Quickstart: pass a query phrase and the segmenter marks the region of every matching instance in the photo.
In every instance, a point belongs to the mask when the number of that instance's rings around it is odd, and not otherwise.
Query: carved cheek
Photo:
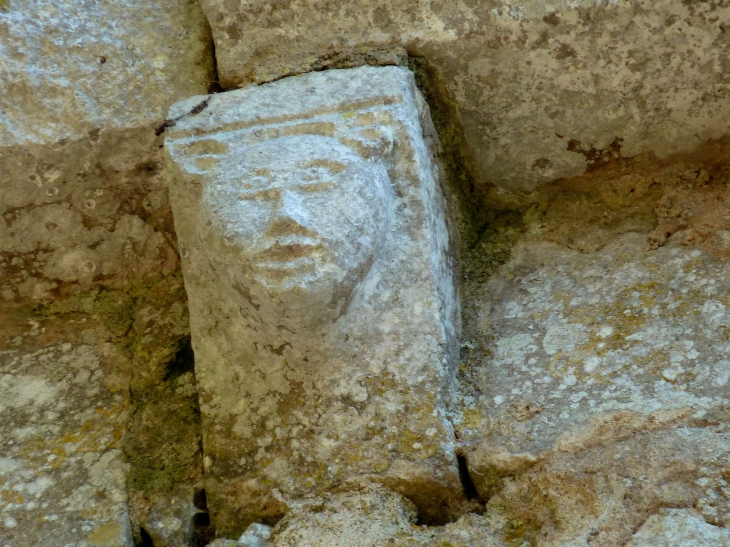
[[[225,207],[225,214],[220,217],[221,225],[227,236],[235,238],[237,243],[245,248],[256,245],[265,231],[272,213],[273,206],[270,201],[252,200],[242,200],[233,198]]]
[[[379,213],[379,209],[382,205],[379,194],[357,185],[344,186],[337,193],[336,206],[332,207],[331,215],[333,225],[336,225],[337,232],[335,236],[339,241],[346,253],[352,256],[361,255],[359,260],[364,260],[374,248],[378,230],[377,220],[383,216]]]

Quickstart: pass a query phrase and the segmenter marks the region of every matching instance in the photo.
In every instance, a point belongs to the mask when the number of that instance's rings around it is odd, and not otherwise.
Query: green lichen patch
[[[61,321],[93,326],[95,339],[108,341],[130,361],[130,377],[122,388],[129,393],[129,407],[125,409],[128,417],[116,440],[128,463],[127,486],[130,497],[130,509],[135,526],[149,527],[148,521],[176,496],[186,496],[175,505],[184,514],[191,503],[194,486],[202,481],[202,458],[200,412],[193,366],[194,358],[190,342],[186,297],[180,272],[158,278],[146,277],[128,280],[116,286],[93,286],[85,291],[71,291],[66,298],[37,304],[31,316],[40,325]],[[190,516],[186,514],[181,517],[186,523],[181,532],[188,529]]]
[[[578,543],[591,538],[597,545],[621,545],[627,543],[637,528],[662,507],[687,508],[700,511],[705,520],[719,526],[725,525],[729,496],[721,491],[728,463],[727,426],[677,427],[648,432],[644,431],[579,452],[556,452],[519,476],[503,480],[501,491],[488,503],[487,516],[498,523],[497,529],[507,544],[517,546],[557,545]]]

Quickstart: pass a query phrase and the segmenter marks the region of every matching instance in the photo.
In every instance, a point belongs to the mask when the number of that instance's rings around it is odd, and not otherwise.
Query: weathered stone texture
[[[251,528],[241,539],[218,539],[219,546],[730,547],[730,6],[721,0],[0,0],[0,547],[130,547],[148,537],[156,547],[187,547],[209,541],[197,382],[201,380],[209,496],[223,535],[238,538],[248,522],[283,517],[268,537],[269,528]],[[320,202],[320,229],[350,261],[315,264],[330,281],[349,268],[359,271],[345,281],[331,308],[302,299],[273,323],[278,313],[261,307],[261,292],[230,289],[243,269],[231,257],[253,259],[255,244],[231,254],[230,236],[253,234],[266,222],[254,209],[275,195],[285,204],[272,232],[283,234],[294,225],[285,216],[306,210],[318,189],[292,199],[303,148],[320,163],[305,166],[317,185],[336,162],[358,164],[371,190],[351,188]],[[459,392],[447,416],[458,317],[428,110],[403,67],[410,67],[428,96],[446,151],[443,165],[465,196],[447,195],[462,236],[462,291],[466,295]],[[161,134],[170,134],[176,221],[193,313],[193,339],[202,375],[196,379]],[[319,344],[311,334],[267,331],[261,324],[297,329],[347,311]],[[242,197],[239,185],[252,171],[238,164],[244,160],[280,186]],[[455,450],[465,457],[477,495],[467,503],[457,477]],[[312,235],[290,232],[273,263]],[[416,511],[429,523],[476,510],[445,527],[415,525]],[[225,94],[202,96],[216,79],[211,38]],[[379,64],[379,69],[336,70],[281,80],[296,73]],[[270,290],[288,275],[269,261]],[[388,87],[378,74],[397,75],[403,85]]]
[[[377,547],[385,545],[396,547],[506,547],[503,542],[493,534],[493,526],[485,519],[473,514],[468,515],[443,527],[416,526],[416,509],[409,500],[387,489],[370,487],[359,491],[333,495],[291,503],[289,513],[274,529],[269,543],[260,547],[324,547],[332,545],[345,545],[353,547]]]
[[[652,515],[633,537],[626,547],[673,547],[679,545],[687,547],[725,547],[730,546],[730,530],[723,529],[708,524],[692,512],[686,511],[667,509],[656,515]]]
[[[124,525],[115,538],[125,546],[141,540],[141,526],[159,547],[188,546],[195,538],[209,535],[195,515],[205,512],[204,498],[196,495],[202,488],[202,462],[200,422],[183,282],[179,274],[145,282],[135,279],[121,288],[78,292],[38,305],[24,325],[9,312],[2,321],[2,396],[0,403],[4,427],[2,442],[8,458],[26,458],[24,474],[50,475],[51,480],[38,506],[53,515],[41,502],[59,505],[53,525],[36,525],[32,516],[21,515],[23,526],[18,525],[12,546],[49,545],[59,537],[68,539],[65,544],[84,546],[90,528],[106,525],[110,514]],[[26,488],[11,477],[1,477],[9,486],[1,499],[13,502],[15,488]],[[5,508],[11,516],[25,508],[11,505]],[[63,498],[84,500],[67,507]],[[98,486],[99,477],[116,488]],[[95,475],[84,469],[94,464]],[[39,396],[44,405],[33,403]]]
[[[0,82],[2,113],[0,117],[0,146],[49,143],[80,138],[93,131],[148,126],[164,118],[166,110],[175,99],[198,93],[209,77],[210,63],[206,38],[206,22],[195,3],[165,0],[161,2],[134,1],[121,3],[110,0],[83,0],[71,2],[54,2],[46,0],[8,0],[0,8],[0,47],[4,76]]]
[[[23,333],[9,340],[0,353],[0,542],[11,547],[69,545],[81,547],[129,547],[133,546],[127,501],[126,476],[127,466],[123,458],[121,441],[129,408],[128,386],[131,367],[124,355],[113,345],[98,339],[99,328],[71,320],[64,325],[31,321]]]
[[[203,0],[203,5],[212,27],[223,87],[260,83],[337,62],[398,63],[398,49],[423,57],[437,70],[455,102],[481,180],[509,190],[530,189],[538,183],[581,174],[595,159],[595,152],[617,144],[625,157],[648,151],[662,157],[692,150],[706,140],[726,134],[730,98],[727,94],[730,10],[723,2],[679,2],[672,0],[654,0],[597,2],[593,0],[456,2],[368,0],[345,4],[332,0],[283,1]],[[369,59],[359,52],[368,45],[374,50],[391,49],[391,56],[375,55]]]
[[[0,46],[4,69],[0,87],[0,209],[5,221],[0,224],[0,295],[4,301],[42,300],[64,284],[87,284],[94,279],[174,268],[176,259],[169,243],[172,229],[165,189],[159,182],[161,139],[154,134],[169,105],[180,98],[207,90],[212,65],[205,21],[195,3],[167,2],[81,2],[63,3],[36,0],[5,2],[0,10]]]
[[[664,165],[657,161],[614,160],[603,168],[575,178],[556,181],[542,186],[531,199],[532,206],[523,219],[531,236],[551,241],[583,253],[598,251],[619,235],[631,232],[647,234],[646,251],[655,250],[672,238],[691,248],[697,248],[724,262],[730,255],[730,140],[722,139],[702,146],[697,155]]]
[[[272,494],[273,487],[293,497],[367,479],[382,482],[414,499],[427,519],[438,520],[457,508],[461,497],[451,426],[446,417],[458,333],[458,304],[438,173],[423,133],[432,138],[427,111],[407,70],[394,67],[365,68],[309,74],[257,88],[191,99],[173,106],[170,118],[178,120],[167,136],[171,193],[191,310],[191,326],[203,415],[207,494],[215,524],[223,534],[239,534],[250,521],[280,517],[285,508]]]
[[[149,511],[159,492],[144,488],[145,515],[138,490],[132,489],[134,526],[130,529],[127,478],[130,444],[121,442],[128,416],[138,417],[145,409],[140,378],[155,376],[156,352],[164,354],[187,329],[184,300],[171,310],[172,301],[183,297],[181,282],[165,295],[166,285],[179,265],[161,161],[162,138],[156,133],[171,102],[208,90],[213,63],[208,27],[199,6],[193,2],[123,2],[104,1],[59,2],[10,0],[0,3],[0,54],[3,76],[0,80],[0,327],[11,348],[4,358],[7,389],[12,393],[44,388],[55,396],[36,409],[32,393],[3,414],[8,463],[18,476],[4,477],[10,498],[2,497],[18,526],[0,534],[13,547],[36,545],[130,545],[140,539],[137,525],[157,522],[164,511]],[[193,427],[181,433],[183,419],[167,426],[165,442],[188,449],[165,461],[184,467],[200,463],[196,390],[191,372],[185,382],[172,380],[156,387],[167,399],[158,419],[168,418],[176,404]],[[172,517],[185,516],[180,526],[190,537],[193,485],[183,480],[177,486],[186,490]],[[144,333],[130,330],[144,302],[159,326]],[[47,330],[46,354],[23,336],[31,316],[40,331]],[[35,502],[33,492],[21,493],[34,476],[40,481]],[[16,493],[36,507],[24,512]],[[149,440],[149,431],[136,431],[140,445]],[[32,365],[33,375],[26,378],[21,369]],[[156,297],[165,303],[159,311],[151,301]],[[92,331],[101,343],[86,342]],[[130,467],[135,473],[141,468],[138,458]],[[65,377],[74,372],[77,383]],[[84,331],[69,326],[84,324]],[[175,395],[175,387],[188,391]]]
[[[484,514],[500,523],[499,535],[518,545],[524,544],[555,547],[617,547],[626,545],[639,527],[649,519],[656,521],[661,508],[688,509],[705,523],[694,523],[709,531],[716,530],[721,537],[724,533],[719,527],[727,528],[730,496],[727,487],[728,469],[730,465],[730,442],[727,425],[707,426],[714,421],[726,423],[728,417],[720,414],[712,420],[696,420],[693,426],[666,427],[656,431],[649,430],[624,432],[582,451],[556,451],[523,473],[503,479],[499,492],[489,500]]]
[[[207,536],[197,520],[206,511],[202,478],[201,428],[197,386],[194,374],[194,358],[190,342],[186,300],[182,279],[178,274],[136,296],[134,317],[126,343],[132,346],[131,410],[124,437],[124,452],[129,462],[128,485],[131,519],[136,540],[140,541],[142,528],[156,547],[188,546]]]
[[[485,358],[468,374],[471,382],[462,406],[461,436],[474,450],[468,454],[476,482],[487,492],[495,475],[509,474],[546,456],[553,451],[576,451],[634,430],[651,430],[684,418],[702,419],[727,406],[729,369],[727,332],[730,325],[727,299],[728,266],[697,250],[669,244],[653,252],[646,251],[646,237],[630,233],[597,253],[585,256],[549,243],[526,243],[515,251],[514,257],[489,280],[481,296],[481,339],[470,341],[483,346]]]
[[[112,285],[126,278],[169,273],[177,267],[178,259],[172,243],[172,219],[165,189],[160,186],[161,162],[152,129],[146,128],[153,138],[137,139],[137,146],[116,148],[122,137],[108,135],[64,145],[9,147],[0,150],[2,179],[0,205],[4,222],[0,223],[0,296],[7,307],[54,299],[59,293],[88,288],[94,280]],[[117,164],[101,159],[110,145]],[[136,132],[126,132],[123,137],[134,137]]]

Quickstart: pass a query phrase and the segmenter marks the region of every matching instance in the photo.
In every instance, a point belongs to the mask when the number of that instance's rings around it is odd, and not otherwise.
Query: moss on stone
[[[129,280],[118,287],[93,286],[86,290],[49,303],[41,303],[32,312],[32,318],[45,321],[55,318],[80,316],[103,326],[110,341],[133,360],[130,415],[122,446],[129,462],[128,484],[131,492],[140,492],[147,498],[170,491],[182,484],[193,485],[202,479],[202,460],[200,414],[197,396],[185,314],[186,300],[180,271],[164,277]],[[183,324],[175,328],[170,327],[170,315],[175,315],[174,320]],[[145,320],[145,314],[159,313],[160,317]],[[176,316],[171,310],[180,311]]]

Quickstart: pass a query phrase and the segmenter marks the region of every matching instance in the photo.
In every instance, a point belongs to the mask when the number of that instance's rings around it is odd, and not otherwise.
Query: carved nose
[[[314,237],[317,235],[305,226],[309,223],[309,216],[302,202],[298,197],[289,192],[283,192],[277,205],[273,212],[271,222],[266,234],[271,237],[281,237],[291,235],[297,235],[310,237]]]

